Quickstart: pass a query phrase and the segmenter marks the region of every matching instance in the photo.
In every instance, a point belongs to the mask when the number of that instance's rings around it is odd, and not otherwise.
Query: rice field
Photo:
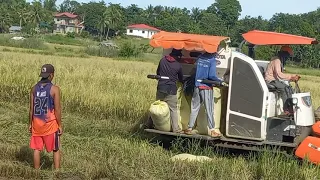
[[[170,151],[146,141],[142,132],[137,131],[137,127],[145,118],[146,113],[150,105],[155,99],[156,87],[156,81],[147,79],[145,75],[156,72],[156,64],[149,62],[126,61],[95,57],[82,58],[78,57],[66,57],[16,52],[0,52],[0,179],[144,179],[148,180],[179,179],[220,179],[224,180],[237,179],[245,180],[270,179],[311,179],[320,179],[320,168],[304,163],[300,164],[296,161],[278,155],[274,156],[267,153],[248,157],[242,156],[231,157],[227,155],[220,154],[208,148],[200,148],[197,143],[189,144],[189,149],[183,152],[212,157],[213,161],[203,163],[171,162],[169,157],[182,152],[179,141],[175,143]],[[42,167],[40,171],[34,171],[32,163],[32,152],[28,146],[30,135],[28,131],[28,101],[30,88],[39,80],[38,76],[40,68],[43,63],[51,63],[57,68],[53,82],[61,88],[62,94],[63,117],[64,133],[61,138],[62,144],[62,159],[61,170],[54,172],[52,168],[52,155],[44,152],[42,156]],[[300,84],[301,91],[310,91],[312,95],[314,108],[320,106],[319,77],[310,75],[303,75]],[[299,71],[289,67],[288,71]]]

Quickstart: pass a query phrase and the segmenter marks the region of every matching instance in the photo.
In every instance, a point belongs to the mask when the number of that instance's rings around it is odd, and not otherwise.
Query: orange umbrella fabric
[[[160,31],[160,32],[156,34],[151,38],[150,45],[153,47],[161,47],[165,49],[173,48],[178,49],[185,49],[189,51],[205,51],[210,53],[214,53],[217,52],[220,42],[229,38],[230,37],[216,36],[202,35],[194,34],[180,33],[170,32]]]
[[[273,32],[265,31],[254,30],[246,33],[242,35],[245,40],[250,43],[256,45],[280,45],[301,44],[318,44],[318,42],[316,39],[307,37],[300,36],[289,34]]]

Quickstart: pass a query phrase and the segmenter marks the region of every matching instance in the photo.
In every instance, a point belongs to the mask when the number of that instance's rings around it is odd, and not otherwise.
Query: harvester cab
[[[214,85],[214,114],[215,128],[222,133],[222,137],[210,137],[206,119],[205,108],[201,107],[196,124],[197,135],[178,134],[168,131],[161,131],[155,127],[148,127],[144,131],[169,136],[180,136],[188,138],[195,138],[208,140],[212,145],[242,149],[254,146],[259,147],[267,145],[285,148],[293,149],[297,147],[299,143],[311,134],[311,128],[315,121],[310,92],[301,93],[297,84],[293,96],[292,101],[294,112],[294,117],[286,117],[280,116],[282,108],[282,101],[276,88],[267,84],[264,79],[264,73],[269,61],[256,61],[252,58],[240,52],[238,48],[229,47],[230,39],[227,37],[165,32],[162,31],[154,35],[149,44],[155,48],[160,47],[164,48],[163,55],[169,54],[172,48],[178,49],[182,49],[183,56],[180,61],[185,79],[190,77],[194,71],[196,58],[193,54],[206,52],[217,53],[216,59],[217,75],[224,83]],[[315,39],[277,33],[257,31],[252,31],[243,35],[244,39],[249,43],[258,45],[277,44],[309,44],[314,43]],[[191,101],[192,95],[185,93],[182,84],[178,84],[178,111],[180,119],[179,125],[183,129],[187,129],[191,107]],[[151,73],[147,78],[156,79],[162,78]]]
[[[314,113],[312,105],[311,95],[310,92],[301,92],[297,82],[295,82],[294,94],[292,96],[291,103],[294,107],[294,117],[282,117],[281,120],[289,119],[291,123],[294,122],[294,123],[287,126],[284,130],[293,129],[295,133],[291,138],[295,136],[293,143],[298,144],[311,133],[311,128],[315,121]],[[281,51],[290,45],[299,45],[316,44],[319,42],[316,39],[305,37],[282,33],[263,31],[254,30],[246,33],[242,35],[244,39],[240,45],[237,51],[241,52],[244,44],[248,45],[248,54],[253,60],[255,57],[255,53],[254,51],[256,46],[267,45],[271,45],[281,47]],[[268,91],[268,100],[267,104],[269,107],[267,108],[266,117],[269,118],[279,117],[279,115],[283,113],[282,110],[282,105],[283,103],[279,92],[276,87],[272,85],[267,83]],[[267,67],[270,61],[267,60],[255,60],[256,63],[262,75],[264,76]],[[267,140],[272,140],[271,134],[267,134]],[[271,131],[277,130],[274,133],[282,129],[275,129]],[[280,141],[278,134],[277,136],[272,138],[278,138]],[[272,126],[270,121],[271,124],[266,126],[268,127]],[[290,85],[290,82],[285,82],[289,85]],[[296,133],[300,133],[299,135]]]

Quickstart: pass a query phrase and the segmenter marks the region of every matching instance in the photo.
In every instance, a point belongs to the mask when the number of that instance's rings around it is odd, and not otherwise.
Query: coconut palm
[[[202,12],[197,6],[196,8],[192,8],[191,11],[191,16],[192,18],[196,23],[200,21],[202,13]]]
[[[28,10],[28,4],[27,4],[24,2],[19,1],[16,5],[12,7],[17,14],[19,18],[19,23],[20,27],[22,27],[22,23],[27,23],[28,19],[28,18],[30,15],[31,11]]]
[[[30,19],[32,23],[33,22],[36,26],[38,30],[39,29],[40,23],[42,19],[43,13],[42,9],[42,5],[41,2],[37,1],[33,1],[32,4],[31,8],[32,12],[30,15]]]
[[[0,32],[3,31],[7,31],[11,25],[12,21],[12,16],[11,16],[9,11],[8,8],[4,7],[5,6],[0,6]]]
[[[106,9],[103,16],[104,16],[104,21],[106,24],[107,28],[107,32],[106,37],[108,37],[110,29],[114,29],[118,27],[119,24],[118,23],[122,21],[124,17],[120,7],[118,4],[115,4],[109,3],[109,5]]]

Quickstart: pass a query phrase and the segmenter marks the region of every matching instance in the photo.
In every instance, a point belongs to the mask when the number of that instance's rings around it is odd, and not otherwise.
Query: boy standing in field
[[[213,103],[214,99],[213,94],[213,89],[212,85],[199,82],[196,80],[211,80],[215,81],[222,82],[216,75],[216,61],[215,54],[205,52],[204,54],[200,55],[196,63],[195,86],[192,98],[191,105],[191,112],[188,127],[185,131],[186,134],[191,134],[197,118],[200,109],[202,104],[204,103],[206,111],[207,116],[208,126],[210,130],[210,135],[214,137],[218,137],[222,135],[214,130],[215,126],[213,116],[213,112],[214,108]]]
[[[59,137],[62,133],[61,115],[60,94],[60,88],[52,84],[52,80],[54,76],[54,67],[50,64],[46,64],[42,66],[40,75],[41,79],[36,85],[32,87],[30,94],[30,100],[29,123],[29,130],[32,134],[30,142],[30,148],[34,150],[34,168],[39,169],[40,167],[40,153],[45,145],[47,152],[53,152],[54,160],[54,165],[55,169],[60,168],[60,137]]]

